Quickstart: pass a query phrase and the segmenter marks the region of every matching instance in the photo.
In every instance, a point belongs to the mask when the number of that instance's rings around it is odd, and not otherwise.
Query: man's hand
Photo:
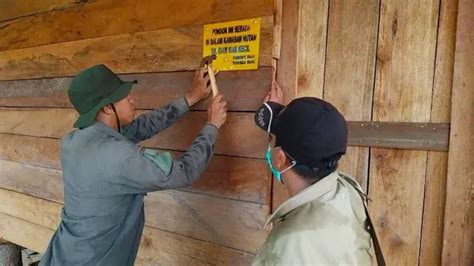
[[[205,99],[206,98],[210,95],[211,91],[211,89],[209,85],[209,76],[207,72],[207,69],[199,68],[195,73],[193,80],[193,84],[191,89],[187,92],[185,96],[189,106],[192,106],[201,100]]]
[[[276,81],[273,81],[272,84],[271,90],[269,91],[264,100],[264,102],[270,101],[278,103],[283,105],[283,100],[284,94],[283,96],[283,91]]]
[[[225,123],[227,115],[227,102],[223,99],[223,95],[222,94],[218,94],[213,100],[209,107],[207,111],[208,113],[208,123],[215,125],[218,129]]]

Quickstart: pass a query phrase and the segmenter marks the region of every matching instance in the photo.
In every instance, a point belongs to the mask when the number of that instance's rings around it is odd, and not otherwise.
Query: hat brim
[[[113,94],[106,98],[101,101],[98,105],[88,112],[81,114],[80,115],[74,124],[74,128],[85,128],[94,124],[96,120],[97,115],[101,108],[109,104],[117,102],[123,99],[129,95],[133,85],[137,81],[124,81],[116,90]]]

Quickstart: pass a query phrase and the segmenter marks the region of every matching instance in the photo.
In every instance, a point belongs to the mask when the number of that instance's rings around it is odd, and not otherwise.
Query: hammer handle
[[[218,94],[218,90],[216,81],[215,74],[213,70],[211,65],[209,65],[207,66],[208,70],[208,74],[210,79],[211,86],[213,97],[214,98]]]

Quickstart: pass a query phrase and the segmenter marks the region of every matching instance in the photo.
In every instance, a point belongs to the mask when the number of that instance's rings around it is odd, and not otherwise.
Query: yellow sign
[[[261,18],[243,20],[204,25],[203,42],[203,56],[208,56],[214,54],[218,57],[213,62],[213,69],[221,71],[258,69],[259,58],[260,32]]]

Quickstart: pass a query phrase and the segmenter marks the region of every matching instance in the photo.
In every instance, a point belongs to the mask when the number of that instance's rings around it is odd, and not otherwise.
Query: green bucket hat
[[[94,124],[98,113],[100,109],[107,105],[124,99],[130,92],[134,83],[138,81],[123,81],[107,67],[105,65],[101,64],[89,68],[81,72],[73,78],[68,91],[68,95],[71,102],[80,115],[74,125],[75,128],[84,128]]]

